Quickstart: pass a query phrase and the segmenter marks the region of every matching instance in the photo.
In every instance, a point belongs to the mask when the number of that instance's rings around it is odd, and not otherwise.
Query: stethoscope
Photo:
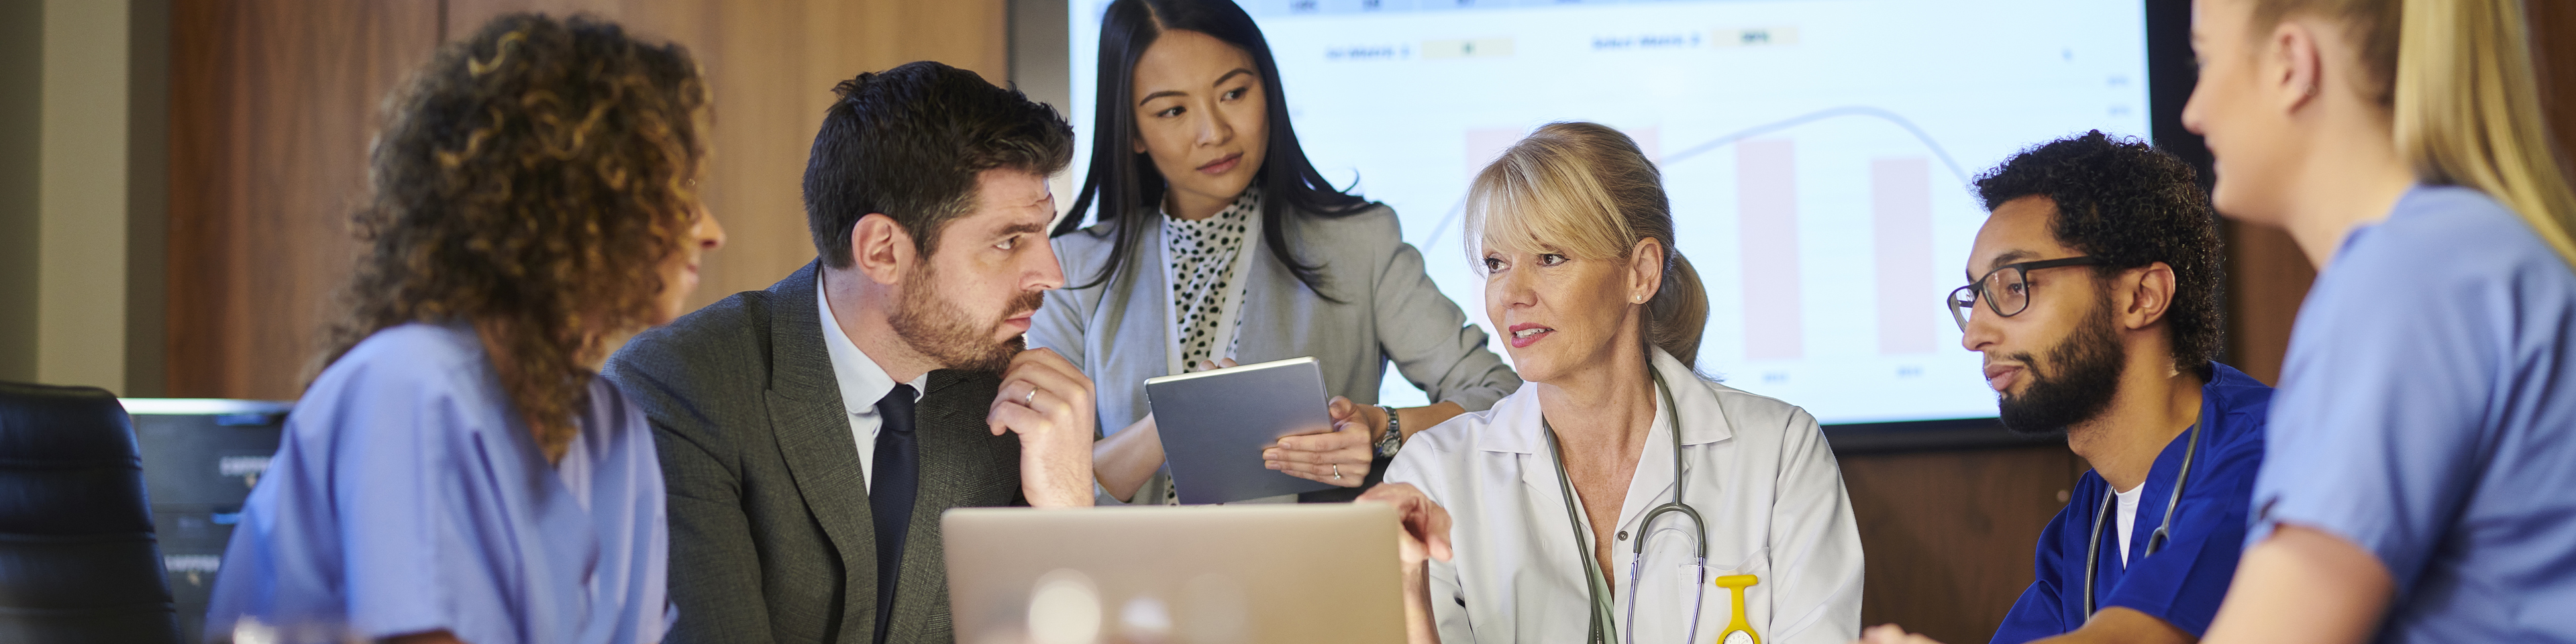
[[[2170,537],[2170,528],[2174,520],[2176,507],[2183,494],[2194,459],[2200,431],[2196,423],[2189,428],[2185,455],[2160,525],[2149,535],[2142,557],[2154,555]],[[2106,490],[2102,506],[2092,524],[2088,541],[2088,553],[2084,581],[2083,614],[2089,619],[2096,611],[2095,585],[2098,572],[2100,544],[2105,524],[2116,504],[2116,492]]]
[[[1629,577],[1631,591],[1626,612],[1633,625],[1639,576],[1643,567],[1646,536],[1654,522],[1666,513],[1679,513],[1689,519],[1694,533],[1695,557],[1690,567],[1699,575],[1692,585],[1695,592],[1686,640],[1696,633],[1707,583],[1705,566],[1708,536],[1706,525],[1698,512],[1683,501],[1683,492],[1687,487],[1682,457],[1681,420],[1672,393],[1662,376],[1650,368],[1650,374],[1663,400],[1665,415],[1671,419],[1675,484],[1673,500],[1650,509],[1639,523],[1638,536],[1632,544],[1632,561]],[[1575,497],[1553,427],[1541,416],[1542,427],[1547,436],[1565,506],[1587,582],[1591,608],[1588,642],[1603,644],[1618,639],[1612,617],[1613,606],[1606,578],[1594,557],[1582,516],[1574,501]],[[1634,644],[1633,629],[1623,641]],[[1741,601],[1736,609],[1741,623]],[[1733,589],[1740,599],[1741,585]],[[1744,628],[1747,638],[1751,637],[1749,628]]]

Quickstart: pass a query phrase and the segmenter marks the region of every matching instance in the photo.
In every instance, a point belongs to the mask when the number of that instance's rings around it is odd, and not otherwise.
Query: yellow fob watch
[[[1718,586],[1728,588],[1731,594],[1732,608],[1732,619],[1714,641],[1718,644],[1761,644],[1762,640],[1751,628],[1745,612],[1745,588],[1759,583],[1758,576],[1749,574],[1719,576],[1712,582]]]

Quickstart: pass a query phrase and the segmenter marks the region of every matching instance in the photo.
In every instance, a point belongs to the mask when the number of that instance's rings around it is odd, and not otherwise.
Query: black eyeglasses
[[[1975,282],[1952,291],[1945,302],[1961,331],[1966,330],[1971,310],[1982,299],[1991,311],[2002,317],[2011,317],[2027,309],[2030,302],[2026,275],[2030,271],[2057,267],[2104,264],[2102,260],[2088,256],[2015,263],[1997,268]]]

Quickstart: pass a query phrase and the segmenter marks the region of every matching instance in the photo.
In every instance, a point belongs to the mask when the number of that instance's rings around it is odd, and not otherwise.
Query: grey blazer
[[[1364,404],[1375,404],[1387,361],[1434,402],[1452,401],[1471,411],[1484,410],[1522,385],[1514,372],[1486,347],[1487,337],[1427,276],[1420,251],[1404,242],[1393,209],[1380,205],[1342,218],[1290,217],[1282,228],[1305,263],[1320,265],[1323,285],[1342,302],[1329,301],[1305,285],[1263,244],[1254,244],[1237,350],[1238,361],[1246,363],[1310,356],[1317,358],[1328,392]],[[1027,335],[1030,346],[1051,348],[1075,363],[1096,383],[1100,431],[1116,433],[1149,413],[1142,380],[1168,374],[1170,321],[1161,226],[1144,233],[1127,269],[1113,283],[1049,291]],[[1051,240],[1069,285],[1090,282],[1109,256],[1117,224],[1113,220]],[[1134,498],[1160,499],[1168,482],[1167,469],[1148,480]],[[1098,503],[1115,504],[1118,500],[1100,493]]]
[[[633,339],[610,360],[604,373],[644,409],[655,431],[667,487],[671,550],[669,593],[680,615],[668,642],[832,642],[866,644],[874,637],[877,574],[873,520],[856,444],[823,340],[816,300],[816,264],[810,264],[766,290],[739,293]],[[916,411],[921,473],[887,638],[891,642],[952,642],[940,526],[941,512],[952,507],[1022,505],[1016,437],[991,435],[983,421],[1000,382],[995,373],[934,371]]]

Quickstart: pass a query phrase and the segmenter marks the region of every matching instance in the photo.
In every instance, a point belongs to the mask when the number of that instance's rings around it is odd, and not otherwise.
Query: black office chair
[[[95,642],[176,644],[180,638],[169,588],[163,575],[137,444],[126,414],[113,394],[97,388],[0,383],[0,642]]]

